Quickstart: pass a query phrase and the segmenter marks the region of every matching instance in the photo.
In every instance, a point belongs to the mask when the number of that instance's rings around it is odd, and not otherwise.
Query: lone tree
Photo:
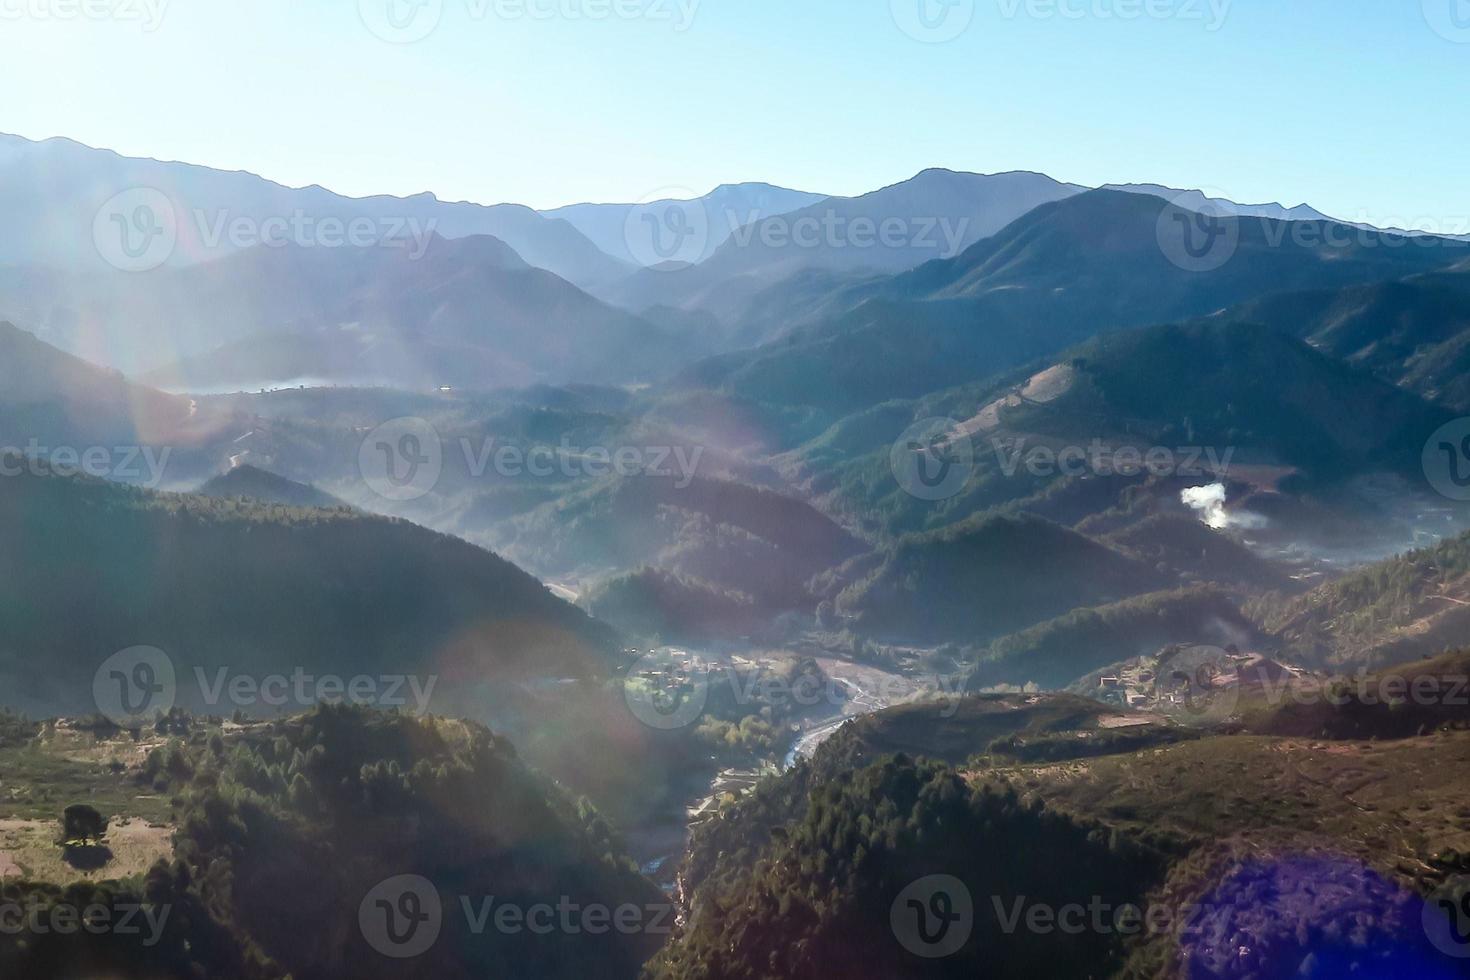
[[[66,808],[63,815],[63,840],[68,843],[77,842],[85,844],[101,842],[107,833],[108,821],[92,805],[76,804]]]

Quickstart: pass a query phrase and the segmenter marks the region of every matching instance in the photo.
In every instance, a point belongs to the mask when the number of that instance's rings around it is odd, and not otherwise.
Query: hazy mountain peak
[[[1105,184],[1102,189],[1159,197],[1191,210],[1209,208],[1217,214],[1259,217],[1281,220],[1300,221],[1335,220],[1304,202],[1290,209],[1277,202],[1258,204],[1244,204],[1216,196],[1209,196],[1202,191],[1193,189],[1183,190],[1150,183]]]
[[[248,463],[242,463],[205,482],[196,492],[201,496],[225,499],[246,499],[292,507],[324,509],[346,506],[341,500],[309,484],[298,482]]]
[[[649,266],[649,261],[637,238],[641,213],[657,216],[668,207],[695,209],[701,214],[694,224],[707,230],[701,258],[711,255],[740,228],[755,221],[791,212],[824,199],[824,195],[789,189],[764,182],[723,183],[703,196],[684,198],[672,196],[663,200],[634,203],[582,203],[541,212],[545,217],[567,222],[609,255],[638,266]]]
[[[142,204],[171,211],[177,240],[148,268],[185,266],[215,259],[258,243],[268,227],[302,245],[326,245],[321,228],[369,221],[374,234],[387,238],[407,232],[451,238],[488,234],[501,239],[529,263],[582,286],[608,282],[625,275],[626,267],[597,248],[569,224],[547,219],[525,206],[443,202],[427,191],[402,198],[384,194],[354,199],[317,185],[293,188],[246,171],[230,171],[187,163],[130,157],[60,138],[38,142],[17,136],[0,136],[0,212],[8,217],[0,233],[0,265],[35,265],[87,272],[107,271],[94,238],[94,224],[106,208]],[[118,196],[141,189],[160,195],[135,202]]]
[[[855,197],[828,197],[786,214],[767,217],[731,236],[703,263],[674,274],[644,270],[598,294],[630,309],[701,306],[726,322],[737,322],[763,291],[806,271],[818,270],[841,275],[900,273],[931,260],[953,257],[974,243],[992,235],[1037,206],[1082,192],[1083,188],[1025,172],[986,175],[934,168],[895,184]]]
[[[715,187],[708,196],[712,196],[724,192],[747,191],[770,191],[795,194],[806,194],[808,192],[796,191],[763,181],[744,181],[742,182],[726,182]]]

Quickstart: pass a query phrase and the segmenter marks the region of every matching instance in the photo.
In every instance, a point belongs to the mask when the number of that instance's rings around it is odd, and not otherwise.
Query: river
[[[818,664],[831,680],[845,690],[845,698],[832,705],[833,714],[811,720],[806,728],[799,731],[782,761],[781,771],[788,769],[801,759],[810,758],[821,745],[849,721],[906,699],[919,689],[919,685],[900,674],[880,668],[831,658],[815,658]],[[669,891],[673,888],[690,828],[716,807],[720,797],[727,793],[741,794],[750,790],[762,778],[776,774],[778,770],[769,766],[761,770],[745,767],[720,769],[703,793],[689,800],[677,819],[672,813],[666,821],[628,834],[629,842],[646,875]]]

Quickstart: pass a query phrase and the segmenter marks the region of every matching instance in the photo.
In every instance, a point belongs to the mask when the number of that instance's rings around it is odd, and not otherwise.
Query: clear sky
[[[436,192],[442,198],[552,206],[584,200],[637,200],[669,187],[702,192],[723,181],[762,180],[822,193],[857,194],[936,166],[985,172],[1027,168],[1081,183],[1144,181],[1208,189],[1245,202],[1310,203],[1340,217],[1386,224],[1470,221],[1470,0],[0,0],[0,130],[37,138],[59,134],[126,153],[249,170],[292,185],[320,183],[348,194]],[[416,43],[386,43],[368,25],[401,39],[432,29]]]

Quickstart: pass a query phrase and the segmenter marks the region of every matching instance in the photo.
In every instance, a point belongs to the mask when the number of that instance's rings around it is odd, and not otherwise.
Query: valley
[[[1470,875],[1465,763],[1470,760],[1470,426],[1462,355],[1470,322],[1470,241],[1165,187],[931,168],[871,191],[831,196],[755,181],[628,204],[476,205],[425,195],[362,197],[48,140],[0,137],[0,193],[14,217],[0,232],[0,908],[167,912],[154,935],[0,933],[0,976],[151,980],[514,976],[700,980],[986,976],[1188,980],[1466,975],[1454,939]],[[175,214],[170,252],[149,269],[101,246],[90,216],[125,191],[118,181],[146,184],[151,215]],[[196,218],[227,212],[255,231],[284,211],[404,233],[350,243],[208,239]],[[1059,933],[1026,918],[1110,909],[1105,924]],[[1224,221],[1232,247],[1216,264],[1193,236]],[[648,262],[644,229],[690,246]],[[1121,928],[1149,908],[1175,916],[1164,928]]]

